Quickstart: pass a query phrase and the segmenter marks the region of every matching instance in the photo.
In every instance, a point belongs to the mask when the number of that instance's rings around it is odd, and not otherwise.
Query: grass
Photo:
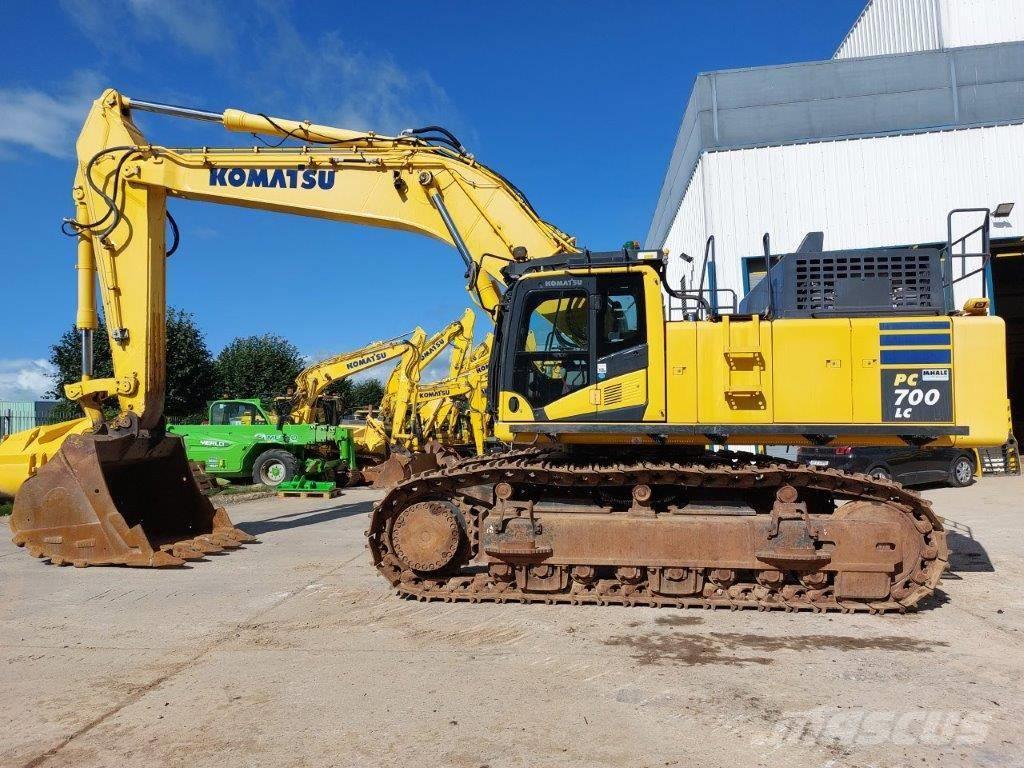
[[[265,492],[273,490],[267,486],[260,484],[233,484],[222,478],[216,478],[217,489],[213,493],[218,496],[224,496]]]
[[[9,501],[0,502],[0,516],[5,516],[10,514],[14,503]]]

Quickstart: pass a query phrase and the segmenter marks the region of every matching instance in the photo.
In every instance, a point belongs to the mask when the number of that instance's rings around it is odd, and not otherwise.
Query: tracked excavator
[[[451,347],[450,370],[457,372],[461,367],[472,346],[475,322],[475,314],[472,309],[467,309],[460,318],[450,323],[427,339],[422,345],[418,357],[410,368],[396,366],[385,385],[385,392],[378,410],[374,415],[384,424],[405,423],[409,410],[413,403],[416,386],[421,382],[423,371],[437,359],[445,349]],[[412,385],[405,384],[408,380]]]
[[[308,423],[315,418],[324,394],[332,383],[372,369],[397,359],[397,364],[392,374],[394,396],[401,401],[407,399],[412,390],[417,361],[427,333],[418,326],[407,336],[373,343],[358,350],[336,356],[312,365],[298,375],[295,384],[295,391],[291,398],[279,398],[279,409],[288,411],[291,419],[301,423]],[[381,424],[369,422],[342,424],[351,431],[361,470],[352,480],[360,482],[366,473],[371,473],[371,481],[377,463],[388,458],[388,435]],[[334,414],[330,420],[337,423],[341,414]]]
[[[829,252],[787,254],[766,276],[765,302],[730,315],[666,282],[666,253],[656,250],[589,251],[539,217],[520,190],[471,156],[450,132],[431,126],[388,137],[231,110],[214,113],[141,101],[107,90],[93,106],[79,140],[75,219],[66,225],[79,241],[79,326],[87,336],[95,326],[94,275],[98,273],[116,374],[110,379],[93,379],[90,368],[68,394],[86,409],[88,420],[0,445],[0,488],[19,489],[11,522],[16,538],[44,557],[95,562],[97,515],[171,536],[195,520],[188,496],[166,490],[165,477],[182,475],[180,447],[163,437],[165,232],[169,196],[410,230],[450,242],[465,261],[470,294],[496,321],[487,390],[496,435],[510,450],[411,478],[387,493],[374,509],[367,534],[373,564],[398,593],[415,599],[903,612],[933,593],[950,555],[942,520],[920,496],[888,481],[707,447],[732,445],[999,445],[1006,437],[1005,333],[982,299],[954,310],[941,254],[929,248],[847,253],[844,271]],[[138,110],[208,121],[232,130],[295,141],[298,146],[174,149],[148,141],[131,120]],[[98,402],[116,394],[122,415],[105,421]],[[676,320],[665,307],[669,296],[693,305]],[[62,527],[72,508],[89,534]]]

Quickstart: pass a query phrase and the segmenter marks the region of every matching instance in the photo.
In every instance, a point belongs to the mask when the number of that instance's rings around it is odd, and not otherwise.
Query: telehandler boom
[[[505,178],[477,162],[450,133],[431,127],[388,137],[239,112],[212,113],[137,101],[107,90],[95,104],[79,137],[75,219],[67,227],[79,237],[79,328],[95,328],[94,273],[98,273],[116,372],[111,379],[93,379],[88,365],[82,382],[67,389],[90,416],[54,455],[60,434],[17,436],[0,485],[20,487],[11,521],[16,538],[46,558],[125,563],[125,555],[96,557],[97,518],[120,520],[161,541],[194,530],[194,516],[179,492],[161,506],[150,495],[164,477],[181,474],[180,444],[163,436],[166,198],[173,196],[416,231],[452,243],[465,261],[470,292],[495,319],[496,330],[486,390],[497,436],[515,449],[408,479],[389,492],[374,509],[367,538],[375,566],[400,593],[423,600],[488,600],[902,612],[933,592],[948,559],[947,535],[929,503],[892,482],[730,452],[705,453],[708,444],[994,445],[1007,438],[1004,326],[981,299],[956,312],[947,302],[949,279],[936,249],[843,252],[848,274],[827,272],[837,254],[804,252],[784,256],[765,278],[767,301],[743,313],[719,314],[704,296],[680,292],[665,282],[665,253],[658,251],[579,252],[572,238],[540,219],[523,195]],[[150,143],[130,121],[136,109],[214,122],[233,130],[298,140],[298,148],[172,149]],[[697,307],[673,321],[666,311],[666,294]],[[98,404],[116,394],[123,414],[108,424]],[[72,508],[89,535],[63,525]],[[107,551],[130,551],[116,540]]]

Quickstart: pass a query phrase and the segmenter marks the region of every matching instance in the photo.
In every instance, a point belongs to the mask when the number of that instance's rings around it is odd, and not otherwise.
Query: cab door
[[[538,280],[533,284],[524,284],[524,289],[517,297],[509,328],[508,347],[503,351],[500,408],[503,421],[589,421],[594,415],[593,390],[594,374],[593,339],[596,322],[593,299],[594,277],[564,277]]]
[[[595,380],[592,398],[595,408],[594,420],[631,422],[643,420],[649,397],[648,386],[649,354],[643,273],[633,272],[598,277],[592,302],[596,305],[597,326],[595,336]]]

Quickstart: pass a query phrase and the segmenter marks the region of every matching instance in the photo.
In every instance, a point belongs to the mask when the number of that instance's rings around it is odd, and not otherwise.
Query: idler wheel
[[[396,553],[403,562],[414,570],[426,572],[437,571],[450,563],[459,547],[460,529],[456,515],[448,504],[438,501],[429,501],[414,504],[403,510],[395,521],[392,531],[392,542]]]

